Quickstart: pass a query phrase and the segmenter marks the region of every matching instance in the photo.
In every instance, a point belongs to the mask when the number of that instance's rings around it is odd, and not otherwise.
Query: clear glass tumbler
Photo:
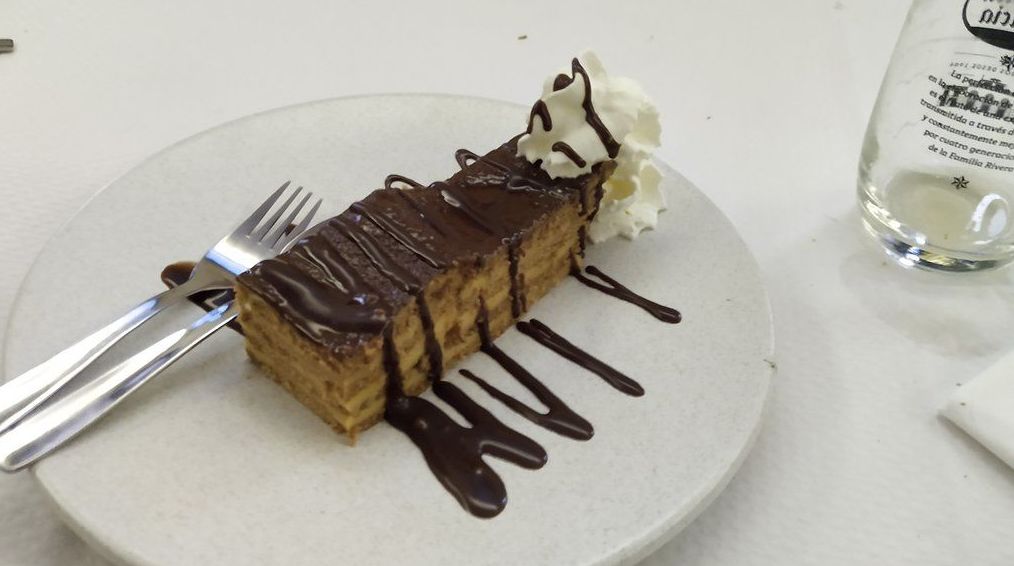
[[[914,0],[886,74],[866,133],[859,166],[858,193],[864,225],[894,257],[907,265],[957,272],[994,268],[1014,261],[1014,108],[1014,0]]]

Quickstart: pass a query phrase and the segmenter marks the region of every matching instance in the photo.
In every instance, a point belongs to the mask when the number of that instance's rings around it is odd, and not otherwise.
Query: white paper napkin
[[[1014,468],[1014,352],[1003,357],[970,382],[960,387],[943,410],[942,414],[964,430],[1003,460],[1010,466]]]

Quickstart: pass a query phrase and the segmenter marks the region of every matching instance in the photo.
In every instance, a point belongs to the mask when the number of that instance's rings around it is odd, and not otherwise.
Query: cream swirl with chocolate
[[[651,161],[651,152],[659,146],[660,128],[657,110],[636,82],[628,78],[608,76],[598,57],[590,51],[572,60],[570,69],[547,80],[544,86],[542,98],[533,106],[527,132],[518,141],[518,155],[538,165],[553,178],[572,178],[588,173],[595,164],[610,160],[616,161],[617,168],[605,185],[599,211],[588,230],[588,237],[596,243],[618,235],[633,239],[644,229],[657,225],[658,213],[666,207],[665,198],[660,189],[661,173]]]

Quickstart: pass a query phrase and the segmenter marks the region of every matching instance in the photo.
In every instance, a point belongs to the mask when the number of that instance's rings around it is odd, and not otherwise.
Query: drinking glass
[[[887,70],[866,132],[859,165],[858,194],[864,226],[895,257],[905,265],[956,272],[978,271],[1010,263],[1014,258],[1014,221],[1011,217],[1014,200],[1014,0],[914,0]]]

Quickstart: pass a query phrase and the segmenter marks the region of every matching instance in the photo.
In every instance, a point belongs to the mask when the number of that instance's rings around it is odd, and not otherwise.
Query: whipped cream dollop
[[[528,131],[518,141],[518,154],[533,163],[541,161],[541,167],[553,178],[572,178],[588,173],[595,164],[611,159],[616,162],[617,168],[605,184],[599,211],[589,227],[588,236],[594,242],[601,242],[619,234],[633,240],[643,229],[656,227],[659,212],[665,209],[667,203],[660,189],[661,173],[651,162],[651,152],[659,146],[660,126],[657,110],[638,83],[629,78],[608,76],[594,52],[587,51],[572,61],[572,66],[547,80],[541,98],[532,108]]]

